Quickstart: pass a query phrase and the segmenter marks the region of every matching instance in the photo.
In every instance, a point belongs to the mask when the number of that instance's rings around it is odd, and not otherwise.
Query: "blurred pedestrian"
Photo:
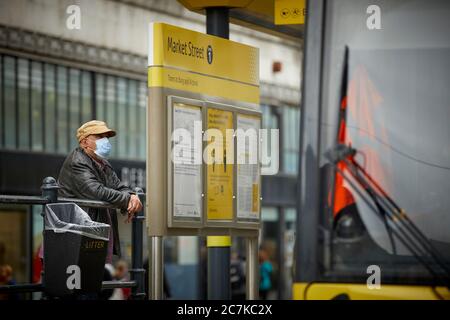
[[[115,266],[115,280],[120,281],[129,281],[129,272],[128,265],[127,261],[123,260],[118,260]],[[122,291],[122,300],[128,300],[131,294],[131,289],[129,288],[120,288],[118,289]]]
[[[264,249],[260,249],[259,252],[259,260],[260,266],[259,264],[260,274],[260,282],[259,291],[260,299],[264,300],[268,300],[267,299],[268,294],[272,287],[272,276],[273,268],[272,264],[269,259],[268,254]]]
[[[17,283],[16,282],[13,278],[13,270],[11,266],[7,264],[3,264],[5,265],[0,265],[0,286],[3,285],[14,285]],[[0,300],[18,300],[20,299],[18,294],[16,293],[7,293],[5,294],[0,294]]]

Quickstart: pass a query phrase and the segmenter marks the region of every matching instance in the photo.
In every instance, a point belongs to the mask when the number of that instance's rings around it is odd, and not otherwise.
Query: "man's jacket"
[[[108,202],[125,212],[127,208],[130,197],[133,192],[129,187],[122,184],[114,171],[108,161],[104,160],[99,163],[87,155],[82,148],[78,147],[68,155],[63,164],[59,174],[58,183],[60,187],[59,196],[64,197],[97,200]],[[113,232],[114,250],[114,254],[121,256],[117,220],[116,209],[83,208],[90,216],[95,221],[106,223],[112,227]]]

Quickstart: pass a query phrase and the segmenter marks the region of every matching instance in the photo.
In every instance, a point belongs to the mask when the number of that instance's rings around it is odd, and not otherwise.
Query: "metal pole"
[[[208,300],[229,300],[231,296],[230,267],[230,257],[231,237],[225,236],[207,236],[208,258],[208,268],[207,272],[208,276],[207,280],[208,296]],[[227,39],[229,39],[229,9],[225,7],[213,7],[211,8],[206,8],[206,28],[207,34],[213,35]]]
[[[210,8],[206,8],[206,23],[207,31],[206,29],[207,34],[213,35],[224,38],[229,39],[229,9],[225,7],[212,7]]]
[[[246,273],[247,277],[246,278],[246,296],[247,300],[257,300],[259,294],[258,290],[259,286],[259,276],[258,278],[259,273],[258,266],[259,268],[258,255],[258,237],[251,237],[247,239],[247,254]]]
[[[225,236],[208,236],[207,239],[208,254],[207,265],[207,271],[208,277],[207,286],[208,300],[227,300],[231,299],[230,265],[230,255],[231,237]]]
[[[145,297],[145,270],[143,267],[143,221],[145,218],[144,209],[137,213],[132,220],[132,269],[130,270],[131,280],[136,281],[136,286],[132,290],[132,296],[133,300],[143,300]],[[143,208],[145,207],[145,196],[141,188],[135,188],[134,190],[143,204]]]
[[[162,236],[152,236],[151,239],[151,257],[148,258],[151,262],[150,268],[151,272],[150,282],[149,286],[151,289],[151,300],[163,300],[163,240]]]

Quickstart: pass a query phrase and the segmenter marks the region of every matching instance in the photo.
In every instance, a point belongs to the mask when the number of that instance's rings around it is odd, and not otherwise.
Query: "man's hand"
[[[141,211],[143,207],[141,202],[140,201],[138,196],[136,195],[131,195],[128,205],[127,211],[128,213],[128,218],[124,221],[128,223],[130,223],[132,219],[135,213]]]

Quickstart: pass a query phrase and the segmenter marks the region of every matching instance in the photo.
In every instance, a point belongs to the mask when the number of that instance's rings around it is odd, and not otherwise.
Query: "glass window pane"
[[[283,135],[283,144],[282,148],[283,156],[283,170],[287,173],[296,174],[298,169],[297,167],[299,144],[298,145],[299,125],[299,117],[300,113],[298,108],[285,106],[283,109],[282,119],[283,125],[282,129]]]
[[[81,126],[80,111],[80,71],[76,69],[70,69],[70,81],[69,79],[70,87],[69,122],[69,132],[70,150],[75,148],[78,144],[76,137],[76,133],[77,129]]]
[[[68,94],[67,69],[66,67],[58,66],[57,79],[57,112],[58,132],[57,136],[58,146],[58,153],[68,153]]]
[[[33,61],[31,65],[32,69],[32,78],[31,87],[32,91],[31,98],[31,117],[32,139],[32,150],[43,151],[43,115],[42,94],[43,82],[42,63]]]
[[[18,98],[19,130],[19,143],[18,148],[22,150],[30,150],[30,103],[30,92],[29,83],[30,85],[29,76],[29,61],[24,59],[18,59]]]
[[[56,103],[55,80],[55,66],[50,64],[45,64],[45,145],[46,151],[52,152],[56,152],[56,140],[55,142],[56,131],[55,127],[56,125]]]
[[[95,85],[96,83],[96,119],[98,120],[105,121],[105,107],[106,103],[105,96],[105,76],[101,74],[95,74],[96,80]]]
[[[0,148],[4,147],[3,146],[3,135],[4,137],[3,126],[4,117],[3,112],[3,96],[4,98],[3,91],[4,93],[3,85],[4,81],[3,80],[3,55],[0,55]]]
[[[5,123],[5,147],[11,149],[16,149],[16,114],[15,116],[16,108],[16,94],[15,90],[16,90],[15,84],[16,80],[15,65],[15,59],[11,57],[5,57],[4,59],[5,99],[4,97],[5,107]]]
[[[138,100],[139,108],[138,114],[139,114],[138,124],[139,122],[138,130],[139,142],[138,146],[139,150],[139,154],[138,155],[139,159],[145,160],[146,156],[146,118],[147,96],[147,87],[145,82],[140,82],[139,89],[139,96]]]
[[[106,115],[106,119],[107,125],[111,128],[116,129],[116,88],[115,83],[116,85],[115,77],[111,76],[107,76],[107,80],[106,97],[107,106],[105,110]],[[112,147],[111,153],[111,157],[115,158],[117,155],[117,137],[110,140]]]
[[[129,158],[127,151],[128,139],[128,129],[127,120],[129,113],[127,109],[127,89],[126,80],[123,78],[118,78],[118,83],[117,85],[118,93],[117,97],[118,115],[117,137],[116,137],[118,145],[118,150],[117,156],[120,158]]]
[[[92,89],[91,76],[90,72],[86,71],[82,71],[82,107],[81,112],[82,118],[81,123],[84,123],[89,121],[92,120]]]
[[[129,80],[128,93],[128,110],[129,115],[128,120],[129,118],[128,126],[130,135],[128,140],[129,146],[128,146],[130,158],[135,159],[138,157],[138,134],[137,127],[138,115],[137,92],[137,86],[138,82],[134,80]]]

